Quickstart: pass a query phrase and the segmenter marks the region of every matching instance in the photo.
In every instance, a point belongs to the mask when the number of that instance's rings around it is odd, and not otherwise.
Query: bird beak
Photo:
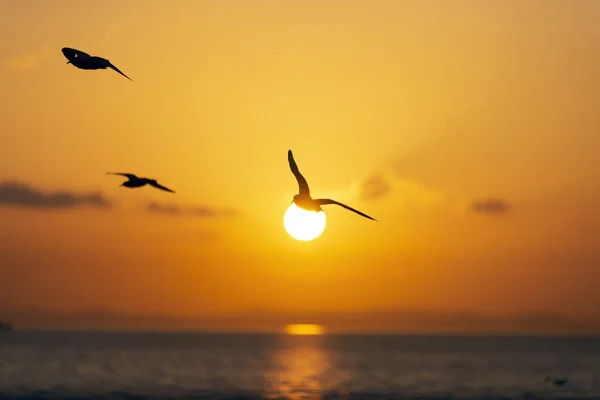
[[[67,63],[66,64],[72,63],[70,62],[72,61],[67,61]]]

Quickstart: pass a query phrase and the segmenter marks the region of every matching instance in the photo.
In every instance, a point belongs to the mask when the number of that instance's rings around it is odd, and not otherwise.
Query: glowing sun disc
[[[300,208],[293,203],[292,203],[285,212],[283,220],[284,226],[290,236],[297,240],[304,241],[309,241],[314,239],[321,235],[325,228],[326,224],[326,214],[322,211],[318,212],[308,211]]]
[[[325,333],[325,330],[323,326],[318,324],[289,324],[284,326],[284,332],[289,335],[321,335]]]

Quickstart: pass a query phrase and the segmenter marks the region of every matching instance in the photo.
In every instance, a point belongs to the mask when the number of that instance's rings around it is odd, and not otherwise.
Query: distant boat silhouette
[[[375,219],[357,210],[346,205],[331,199],[313,199],[310,195],[310,190],[307,182],[300,172],[296,163],[293,157],[292,151],[288,149],[288,159],[291,170],[298,182],[299,188],[299,193],[293,197],[293,202],[299,207],[306,210],[318,212],[322,210],[321,206],[331,204],[337,205],[360,215],[366,218],[376,221]]]
[[[65,47],[62,48],[62,52],[69,61],[67,62],[78,68],[86,70],[93,70],[110,68],[133,82],[133,80],[126,75],[115,66],[107,59],[96,56],[91,56],[84,52],[71,48]]]
[[[554,383],[553,384],[553,385],[558,387],[563,386],[567,383],[568,383],[568,377],[555,378],[553,377],[546,377],[545,381]]]
[[[129,188],[136,188],[144,186],[147,184],[164,191],[175,193],[174,191],[159,184],[158,184],[156,180],[152,179],[144,178],[140,178],[133,174],[129,173],[121,173],[107,172],[108,175],[119,175],[124,176],[129,179],[120,185]]]
[[[14,326],[10,323],[8,322],[0,321],[0,331],[12,331],[14,330]]]

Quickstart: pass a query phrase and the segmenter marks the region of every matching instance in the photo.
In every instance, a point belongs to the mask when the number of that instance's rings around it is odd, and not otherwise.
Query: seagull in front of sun
[[[376,221],[375,219],[361,212],[346,205],[331,199],[313,199],[310,194],[310,190],[307,181],[300,172],[296,163],[293,157],[292,151],[288,149],[288,159],[290,168],[298,183],[299,187],[299,193],[293,197],[293,202],[300,208],[310,211],[314,211],[316,212],[323,211],[321,206],[331,204],[337,205],[360,215],[366,218]]]
[[[129,188],[138,188],[146,185],[147,184],[164,191],[175,193],[174,191],[159,184],[158,184],[156,180],[152,179],[144,178],[140,178],[133,174],[127,173],[123,173],[107,172],[108,175],[119,175],[124,176],[129,179],[120,185]]]
[[[68,60],[67,65],[69,63],[78,68],[86,70],[93,70],[110,68],[133,82],[133,80],[126,75],[115,66],[107,59],[96,56],[91,56],[84,52],[72,48],[64,47],[61,51]]]

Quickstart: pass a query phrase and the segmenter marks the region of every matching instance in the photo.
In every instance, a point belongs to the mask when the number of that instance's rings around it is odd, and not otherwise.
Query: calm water
[[[0,399],[197,399],[521,399],[600,399],[600,339],[427,337],[423,336],[335,336],[310,337],[271,335],[148,334],[130,333],[65,333],[14,332],[0,334]],[[543,380],[546,375],[568,374],[571,380],[564,388],[556,388]]]

